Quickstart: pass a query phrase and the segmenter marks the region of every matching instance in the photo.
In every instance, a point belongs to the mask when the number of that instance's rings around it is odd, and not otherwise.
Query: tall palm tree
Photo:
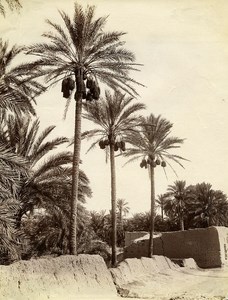
[[[4,42],[1,38],[0,41],[0,110],[10,110],[18,115],[22,112],[35,114],[35,111],[31,103],[35,101],[35,97],[41,94],[46,89],[34,78],[39,74],[39,69],[34,70],[28,69],[26,65],[21,64],[21,65],[12,66],[12,64],[15,60],[22,52],[23,48],[16,45],[9,47],[8,42]]]
[[[99,98],[100,90],[98,83],[100,81],[113,88],[120,88],[132,94],[137,94],[131,84],[136,82],[129,75],[129,70],[135,70],[136,67],[134,54],[123,47],[124,43],[120,38],[125,34],[122,32],[105,32],[104,29],[107,17],[94,18],[95,6],[88,6],[84,11],[81,5],[75,3],[74,15],[72,20],[65,12],[61,11],[60,14],[64,23],[64,27],[49,20],[47,22],[53,30],[43,35],[49,40],[32,46],[28,49],[28,53],[39,57],[30,68],[41,66],[48,82],[55,83],[59,80],[66,79],[62,84],[62,90],[66,99],[70,94],[69,90],[74,87],[71,76],[74,76],[76,85],[75,99],[76,103],[75,108],[75,126],[74,139],[73,172],[72,197],[71,210],[71,254],[77,254],[76,230],[77,214],[78,183],[81,141],[81,125],[82,99],[86,97],[87,101]]]
[[[105,98],[102,98],[99,102],[95,102],[85,106],[86,113],[82,115],[86,119],[95,123],[98,127],[92,130],[84,132],[82,136],[89,138],[96,138],[89,149],[93,149],[96,144],[99,144],[100,148],[109,151],[111,178],[111,191],[112,235],[112,266],[116,265],[116,223],[116,181],[115,158],[115,151],[125,151],[125,140],[128,134],[132,132],[138,123],[138,118],[136,113],[145,108],[144,104],[138,103],[132,103],[134,97],[127,96],[117,91],[112,95],[109,91],[105,91]]]
[[[173,216],[178,218],[180,223],[180,230],[184,231],[184,220],[186,204],[190,196],[190,191],[188,187],[187,188],[186,183],[187,182],[178,180],[174,182],[174,185],[169,185],[167,191],[166,195],[167,199],[165,206],[165,211],[166,211],[168,215],[173,215]]]
[[[179,161],[185,159],[170,152],[170,150],[175,149],[180,147],[184,140],[179,138],[170,136],[172,125],[169,121],[165,119],[160,116],[156,117],[152,114],[148,117],[141,117],[141,124],[136,132],[130,134],[127,140],[132,146],[129,148],[122,154],[126,157],[134,156],[128,160],[128,162],[136,160],[140,158],[143,159],[139,166],[142,167],[149,168],[149,172],[151,188],[151,221],[148,254],[149,257],[152,257],[153,253],[153,239],[154,229],[155,207],[155,178],[154,180],[155,167],[161,165],[164,169],[167,164],[173,169],[169,161],[173,161],[183,167],[183,166]]]
[[[19,0],[5,0],[6,3],[10,9],[11,10],[17,9],[17,10],[21,8],[21,5]],[[2,2],[2,0],[0,0],[0,15],[1,13],[4,17],[5,15],[5,8]]]

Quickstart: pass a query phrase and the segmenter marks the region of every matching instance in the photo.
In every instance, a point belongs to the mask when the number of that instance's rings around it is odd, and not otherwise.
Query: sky
[[[146,86],[136,88],[140,96],[135,100],[144,103],[148,109],[142,113],[146,116],[150,114],[160,115],[173,123],[172,136],[186,139],[184,143],[175,153],[186,158],[190,162],[184,162],[184,169],[174,164],[178,177],[167,167],[167,179],[161,167],[155,168],[155,187],[156,195],[165,193],[168,185],[173,184],[177,180],[185,180],[188,185],[204,182],[211,184],[213,189],[218,189],[228,194],[228,64],[228,0],[118,0],[114,1],[100,0],[92,1],[79,1],[85,8],[86,4],[96,5],[96,17],[108,16],[106,27],[107,31],[122,31],[128,33],[122,38],[126,42],[125,47],[135,53],[137,63],[143,64],[139,72],[131,73],[132,77]],[[21,0],[23,7],[19,13],[7,11],[6,19],[0,16],[0,36],[5,40],[9,40],[10,44],[27,45],[41,41],[41,33],[50,30],[44,19],[61,23],[58,8],[73,17],[74,1],[70,0]],[[119,157],[116,160],[117,184],[117,198],[126,199],[130,208],[130,213],[142,212],[150,210],[150,184],[147,170],[139,168],[140,161],[123,166],[127,160]],[[110,167],[105,161],[105,153],[98,147],[86,154],[91,142],[83,141],[81,153],[82,163],[81,167],[86,173],[90,180],[90,184],[93,192],[92,198],[87,199],[86,207],[90,210],[99,211],[103,209],[107,211],[111,208],[110,195]],[[73,136],[74,120],[74,100],[70,105],[66,120],[63,120],[63,113],[66,102],[62,96],[60,86],[56,86],[38,98],[36,108],[42,128],[51,125],[56,125],[54,136]],[[83,130],[93,128],[93,124],[83,120]]]

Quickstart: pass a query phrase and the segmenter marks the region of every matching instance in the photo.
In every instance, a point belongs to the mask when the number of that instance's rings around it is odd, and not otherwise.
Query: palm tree
[[[4,172],[1,173],[0,182],[0,189],[4,188],[8,194],[4,194],[4,202],[13,194],[17,208],[14,212],[14,223],[16,227],[32,238],[32,249],[37,247],[37,253],[41,254],[45,251],[54,253],[56,249],[62,253],[68,253],[69,245],[68,241],[69,237],[70,203],[72,180],[72,153],[63,151],[53,155],[53,151],[59,146],[69,141],[64,137],[57,137],[52,140],[48,139],[49,135],[53,132],[55,126],[50,126],[39,133],[39,120],[26,116],[22,118],[10,115],[1,122],[0,131],[0,141],[6,148],[11,150],[12,154],[5,153],[2,159],[1,154],[4,151],[0,151],[0,167],[7,173],[3,179]],[[84,221],[83,212],[85,210],[82,205],[87,197],[91,196],[91,191],[89,187],[89,181],[84,172],[80,170],[79,177],[79,199],[78,214],[79,218],[78,227],[82,225]],[[9,181],[10,178],[6,166],[14,168],[13,178]],[[10,188],[15,192],[9,195]],[[41,211],[41,215],[37,215],[37,211]],[[80,229],[79,234],[84,230]],[[43,228],[45,223],[47,227]],[[5,185],[1,184],[2,180]],[[3,196],[1,193],[0,200]]]
[[[164,220],[164,208],[167,198],[166,194],[161,194],[157,196],[156,202],[161,209],[161,211],[162,223]]]
[[[117,207],[119,214],[120,222],[122,222],[123,216],[124,215],[125,217],[127,213],[128,215],[130,208],[129,210],[128,204],[129,203],[124,200],[126,199],[117,199]]]
[[[216,226],[220,225],[225,224],[227,216],[228,208],[228,204],[226,195],[222,191],[218,190],[213,190],[211,184],[203,182],[204,183],[197,184],[191,187],[191,195],[189,208],[190,212],[194,215],[194,225],[198,227],[206,227],[214,225]]]
[[[84,11],[81,5],[76,3],[72,20],[65,12],[61,11],[60,14],[64,23],[63,27],[49,20],[47,22],[51,27],[54,32],[49,32],[43,35],[48,39],[48,42],[39,43],[29,48],[28,53],[39,57],[34,63],[30,65],[31,68],[41,66],[48,82],[55,83],[60,80],[65,79],[62,83],[62,90],[66,98],[70,96],[70,91],[74,86],[71,76],[75,76],[76,90],[74,98],[76,102],[75,109],[75,121],[74,144],[73,167],[72,201],[71,206],[71,254],[77,254],[76,228],[77,217],[78,182],[81,141],[81,125],[82,99],[86,98],[88,100],[99,99],[100,89],[97,83],[100,81],[113,88],[120,88],[134,95],[138,94],[130,84],[137,82],[129,77],[129,70],[135,70],[136,64],[134,64],[135,58],[133,53],[122,47],[124,42],[120,40],[124,33],[122,32],[105,32],[104,27],[107,17],[94,18],[95,6],[88,6]]]
[[[67,137],[58,137],[51,140],[47,140],[48,136],[54,131],[55,126],[49,126],[39,133],[39,120],[26,116],[20,118],[15,116],[9,115],[0,126],[0,138],[1,142],[23,161],[27,162],[28,171],[26,175],[19,173],[18,177],[19,185],[16,191],[16,195],[21,204],[20,214],[18,216],[18,225],[20,225],[21,219],[24,214],[33,211],[34,207],[48,207],[59,206],[57,198],[69,200],[71,196],[72,174],[72,153],[64,151],[56,154],[51,154],[57,147],[68,142]],[[85,200],[85,195],[90,195],[91,192],[88,186],[88,179],[84,173],[80,171],[79,197],[81,202]]]
[[[116,203],[117,209],[117,211],[119,215],[119,219],[121,227],[121,230],[123,230],[123,215],[126,216],[129,212],[128,202],[125,201],[125,199],[117,199],[117,205]]]
[[[103,230],[105,226],[106,215],[106,211],[104,210],[99,211],[101,212],[91,211],[90,214],[90,225],[93,231],[98,237],[102,237],[103,233]]]
[[[10,48],[8,42],[4,42],[0,38],[0,109],[5,111],[10,110],[18,115],[22,112],[35,114],[35,111],[32,105],[32,101],[35,101],[35,97],[41,94],[45,89],[42,84],[38,83],[34,78],[39,74],[39,69],[29,70],[26,65],[21,64],[16,66],[11,66],[15,60],[22,52],[24,48],[15,45]]]
[[[26,176],[28,169],[27,161],[22,157],[15,155],[10,148],[5,146],[1,141],[0,143],[0,199],[1,201],[15,197],[16,194],[20,185],[20,175],[25,176]]]
[[[184,219],[186,207],[186,204],[188,200],[190,195],[190,191],[188,187],[186,187],[186,182],[184,181],[178,181],[178,180],[174,182],[174,185],[169,185],[167,191],[166,196],[167,200],[165,206],[165,210],[167,213],[167,215],[177,217],[179,220],[180,225],[180,229],[183,231],[185,229],[184,224]]]
[[[7,262],[20,258],[19,240],[20,232],[17,230],[16,225],[15,215],[17,215],[20,209],[19,203],[15,200],[16,194],[20,186],[20,174],[25,176],[28,170],[27,167],[27,161],[21,157],[16,155],[0,141],[0,242],[1,264]]]
[[[19,241],[20,237],[20,231],[16,229],[15,215],[18,211],[19,210],[19,206],[18,202],[11,198],[6,198],[8,199],[0,200],[0,248],[1,258],[0,260],[1,264],[7,262],[12,262],[12,261],[20,258],[20,245]]]
[[[128,220],[127,230],[130,231],[147,231],[148,233],[150,226],[151,221],[150,223],[151,216],[150,212],[139,212],[141,213],[136,213],[129,219]]]
[[[155,207],[155,178],[154,180],[155,167],[161,165],[164,169],[167,164],[173,169],[169,162],[172,161],[178,164],[183,167],[183,166],[179,161],[185,159],[180,156],[170,153],[170,149],[175,149],[180,147],[184,140],[176,137],[170,137],[171,129],[173,125],[168,121],[160,116],[156,117],[152,114],[148,117],[141,117],[141,124],[136,132],[130,134],[127,140],[132,146],[129,148],[122,154],[126,157],[129,157],[133,156],[128,162],[136,160],[142,157],[142,162],[140,163],[140,167],[149,168],[149,172],[151,188],[151,221],[148,254],[149,257],[152,257],[153,253],[153,239],[154,229]]]
[[[6,3],[10,9],[11,10],[17,9],[17,10],[21,8],[21,5],[19,0],[5,0]],[[3,3],[2,5],[2,0],[0,0],[0,12],[4,17],[5,15],[5,9]]]
[[[95,139],[88,151],[93,148],[97,143],[101,147],[99,148],[109,150],[110,158],[111,184],[111,191],[112,235],[112,266],[116,265],[116,214],[116,182],[115,159],[115,151],[119,150],[124,151],[125,149],[125,140],[127,136],[135,127],[138,123],[138,119],[135,114],[146,107],[142,103],[136,103],[132,104],[133,97],[124,95],[117,91],[112,95],[109,91],[105,91],[105,98],[102,98],[99,102],[95,102],[85,106],[86,113],[82,115],[86,119],[95,123],[98,127],[92,130],[84,132],[82,136],[89,138],[95,138]]]

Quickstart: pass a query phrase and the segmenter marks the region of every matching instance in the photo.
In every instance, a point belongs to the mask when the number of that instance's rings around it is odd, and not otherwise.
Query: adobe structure
[[[172,259],[178,259],[193,258],[199,267],[204,268],[212,268],[228,266],[228,227],[213,227],[215,226],[207,228],[193,229],[183,231],[169,232],[164,232],[158,237],[154,237],[154,255],[162,255]],[[148,235],[143,238],[137,239],[129,245],[124,248],[124,258],[137,258],[146,257],[148,252]],[[134,233],[126,233],[126,240],[129,244],[134,237]],[[139,232],[135,238],[139,238]]]

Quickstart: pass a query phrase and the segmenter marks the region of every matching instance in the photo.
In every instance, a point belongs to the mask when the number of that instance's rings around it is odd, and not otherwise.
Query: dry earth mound
[[[117,294],[111,275],[104,262],[103,258],[97,255],[81,255],[77,256],[63,256],[56,258],[49,258],[26,261],[20,261],[8,266],[0,266],[0,299],[9,300],[44,300],[48,299],[61,300],[81,299],[85,298],[90,299],[106,299],[104,300],[115,298]]]

